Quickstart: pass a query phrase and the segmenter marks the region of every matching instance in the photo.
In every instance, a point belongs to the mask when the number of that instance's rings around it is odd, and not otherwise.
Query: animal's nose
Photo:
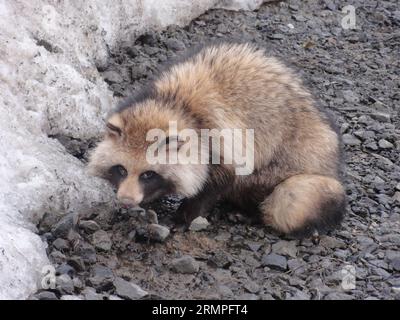
[[[122,197],[123,198],[119,198],[119,200],[125,208],[130,208],[135,207],[139,205],[139,203],[133,199],[132,198]]]

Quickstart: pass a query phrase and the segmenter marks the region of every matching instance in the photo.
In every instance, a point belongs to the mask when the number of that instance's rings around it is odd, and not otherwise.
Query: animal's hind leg
[[[264,222],[285,233],[300,237],[306,236],[310,236],[316,231],[324,233],[339,224],[342,219],[345,209],[345,195],[344,188],[338,180],[327,176],[304,174],[299,174],[291,177],[285,180],[275,187],[274,191],[261,203],[260,208],[263,216],[262,217]]]

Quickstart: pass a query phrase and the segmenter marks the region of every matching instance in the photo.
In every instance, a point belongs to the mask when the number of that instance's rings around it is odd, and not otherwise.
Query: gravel
[[[342,2],[338,0],[322,1],[294,1],[267,3],[255,12],[211,10],[195,20],[187,27],[171,26],[163,31],[151,31],[132,42],[122,42],[120,47],[113,50],[105,68],[101,71],[116,97],[126,97],[145,84],[163,62],[174,57],[186,48],[210,40],[237,39],[256,43],[290,64],[303,78],[321,105],[332,113],[344,141],[345,184],[348,201],[347,213],[341,228],[321,237],[319,243],[313,243],[311,239],[295,240],[287,238],[261,225],[223,203],[217,204],[205,221],[200,219],[201,232],[188,232],[175,225],[174,218],[182,199],[169,197],[148,205],[143,213],[117,208],[111,211],[97,209],[81,214],[78,222],[75,214],[46,213],[38,226],[42,240],[47,241],[49,258],[57,271],[57,288],[53,291],[39,291],[31,299],[141,299],[149,296],[164,299],[330,299],[399,299],[400,193],[399,69],[398,9],[395,1],[355,0],[351,2],[357,9],[357,28],[346,30],[340,27]],[[355,268],[355,289],[344,290],[342,286],[348,265]],[[79,147],[84,153],[88,146],[83,143]]]

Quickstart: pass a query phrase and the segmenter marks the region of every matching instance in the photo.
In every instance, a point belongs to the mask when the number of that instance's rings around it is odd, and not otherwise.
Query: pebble
[[[390,122],[391,120],[391,115],[389,113],[377,112],[379,113],[374,113],[370,115],[372,118],[378,121],[383,122]]]
[[[96,263],[97,259],[96,252],[95,248],[91,245],[87,243],[80,243],[75,250],[76,255],[80,256],[83,260],[86,263],[91,264]]]
[[[112,245],[111,239],[110,238],[107,232],[103,230],[99,230],[92,234],[92,243],[96,249],[100,250],[101,251],[108,251],[111,249]]]
[[[279,270],[284,271],[287,269],[287,260],[284,256],[273,253],[266,255],[263,256],[262,261],[261,261],[263,266],[267,266],[271,268]]]
[[[157,224],[153,224],[155,223],[148,225],[148,230],[147,228],[149,238],[155,241],[162,242],[163,242],[166,240],[170,233],[170,231],[167,227]]]
[[[79,223],[79,227],[89,233],[92,233],[97,231],[100,230],[100,226],[94,221],[90,220],[84,220]]]
[[[192,221],[190,225],[189,230],[194,231],[198,231],[205,230],[209,225],[210,224],[206,218],[199,216]]]
[[[142,298],[149,294],[149,293],[142,289],[137,285],[131,282],[129,282],[119,277],[116,277],[114,281],[115,291],[116,295],[117,295],[123,298],[131,300],[137,300]]]
[[[188,255],[186,255],[179,258],[174,259],[171,263],[171,266],[174,271],[178,273],[190,274],[197,273],[199,270],[199,263],[192,257]]]
[[[88,287],[86,287],[86,288],[82,290],[81,294],[84,296],[85,300],[103,300],[103,295],[99,294],[95,291],[95,289]]]
[[[83,300],[83,297],[82,296],[70,295],[64,295],[62,296],[61,296],[60,300]]]
[[[114,279],[114,275],[111,269],[107,267],[100,265],[96,265],[92,268],[91,273],[91,277],[87,279],[87,284],[94,288],[98,291],[106,291],[111,289],[113,284]]]
[[[62,251],[68,250],[70,247],[68,241],[65,240],[60,238],[58,238],[52,243],[53,247],[54,247],[59,250]]]
[[[347,145],[352,146],[356,146],[361,144],[361,141],[357,138],[350,134],[343,134],[342,139],[344,144]]]
[[[54,237],[59,238],[66,238],[68,235],[69,230],[73,227],[74,223],[74,216],[71,214],[69,214],[65,216],[52,227],[51,231]]]
[[[232,261],[231,257],[224,251],[222,250],[218,250],[212,254],[208,261],[209,264],[215,267],[220,268],[227,268],[231,265]]]
[[[384,139],[380,139],[378,142],[378,146],[382,149],[390,149],[394,148],[394,145],[388,141]]]
[[[40,300],[58,300],[58,299],[55,293],[50,291],[42,291],[37,293],[33,296]]]
[[[123,81],[123,77],[118,73],[114,71],[105,71],[103,74],[105,81],[111,84],[116,83],[120,83]]]
[[[56,290],[57,290],[62,294],[70,294],[74,292],[74,287],[73,282],[71,278],[68,274],[63,274],[57,277],[56,278]]]
[[[297,254],[297,246],[296,241],[286,241],[282,240],[277,242],[272,245],[272,252],[273,252],[279,255],[290,256],[288,257],[296,258]]]

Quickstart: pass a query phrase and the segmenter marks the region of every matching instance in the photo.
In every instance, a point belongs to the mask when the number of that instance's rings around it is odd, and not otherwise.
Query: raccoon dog
[[[224,199],[232,202],[244,209],[258,213],[263,222],[284,233],[299,236],[308,236],[316,231],[324,233],[340,223],[345,209],[345,192],[340,180],[340,140],[327,115],[317,107],[313,97],[294,73],[277,59],[267,55],[264,51],[249,44],[222,43],[207,46],[164,71],[144,91],[122,103],[108,118],[106,135],[91,155],[89,166],[94,174],[109,180],[117,189],[117,197],[122,203],[133,206],[146,203],[168,194],[180,194],[185,198],[177,212],[189,222],[196,216],[206,214],[219,199]],[[148,148],[155,141],[148,141],[147,134],[151,129],[159,129],[166,133],[166,139],[160,143],[169,151],[170,140],[178,139],[177,148],[181,145],[178,137],[171,137],[169,130],[171,120],[176,123],[178,130],[188,128],[200,133],[202,129],[254,129],[254,144],[245,151],[252,151],[254,167],[250,175],[236,175],[235,164],[224,163],[222,154],[220,163],[179,163],[171,164],[149,163],[146,156]],[[207,143],[198,148],[204,151]]]

